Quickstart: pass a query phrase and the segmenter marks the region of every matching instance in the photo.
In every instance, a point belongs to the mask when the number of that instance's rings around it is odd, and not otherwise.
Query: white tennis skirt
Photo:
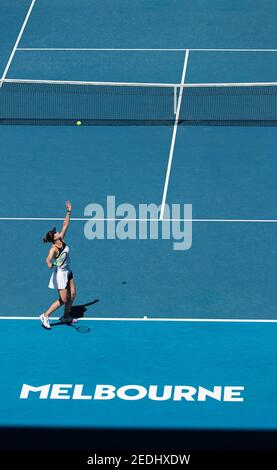
[[[68,276],[70,275],[71,271],[72,270],[68,270],[56,269],[52,274],[49,283],[48,287],[52,289],[64,289],[67,287],[68,281]]]

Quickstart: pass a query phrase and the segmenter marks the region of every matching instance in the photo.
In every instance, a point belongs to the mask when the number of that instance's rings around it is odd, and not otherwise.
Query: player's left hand
[[[72,206],[70,201],[66,201],[66,208],[69,212],[70,210],[71,212]]]

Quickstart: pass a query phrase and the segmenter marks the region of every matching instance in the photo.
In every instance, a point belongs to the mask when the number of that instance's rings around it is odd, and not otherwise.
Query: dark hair
[[[55,226],[52,230],[48,231],[46,235],[43,239],[43,242],[46,243],[53,243],[54,241],[54,235],[56,232],[56,228]]]

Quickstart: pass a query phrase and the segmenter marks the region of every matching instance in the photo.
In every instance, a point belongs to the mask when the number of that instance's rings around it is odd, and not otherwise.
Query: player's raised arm
[[[62,239],[63,239],[65,235],[69,225],[71,212],[72,206],[70,201],[66,201],[66,214],[63,225],[62,229],[60,234]]]

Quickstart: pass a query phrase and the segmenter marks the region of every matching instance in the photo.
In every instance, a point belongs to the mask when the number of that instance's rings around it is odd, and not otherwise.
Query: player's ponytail
[[[53,243],[54,239],[54,237],[53,230],[48,232],[47,232],[46,236],[43,239],[43,243]]]

